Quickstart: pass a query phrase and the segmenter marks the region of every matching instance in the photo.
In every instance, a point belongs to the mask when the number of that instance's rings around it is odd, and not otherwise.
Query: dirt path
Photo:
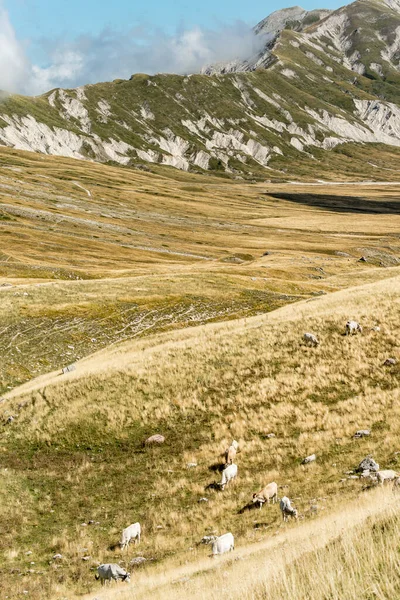
[[[323,547],[346,532],[366,522],[369,517],[384,515],[394,509],[398,500],[389,487],[385,489],[377,489],[361,494],[359,498],[343,508],[322,517],[316,518],[300,524],[283,525],[276,534],[253,544],[236,548],[234,553],[212,559],[207,556],[197,561],[179,565],[168,562],[141,572],[133,572],[130,585],[116,584],[108,589],[96,589],[83,600],[133,600],[188,600],[225,600],[245,597],[253,586],[266,582],[281,569],[304,554]],[[229,577],[229,587],[223,584]],[[209,552],[205,546],[204,555]]]

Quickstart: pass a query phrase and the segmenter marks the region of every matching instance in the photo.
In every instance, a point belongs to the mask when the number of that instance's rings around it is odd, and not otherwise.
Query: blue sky
[[[188,27],[196,25],[204,27],[213,27],[222,22],[241,20],[253,26],[273,11],[297,4],[289,1],[279,0],[272,2],[257,0],[249,2],[241,0],[205,0],[201,1],[173,0],[47,0],[5,0],[4,4],[8,11],[13,25],[19,37],[30,39],[41,37],[75,36],[84,33],[98,33],[105,28],[124,29],[139,24],[147,24],[171,31],[182,25]],[[338,8],[347,2],[334,0],[305,0],[299,4],[307,10],[318,8]]]
[[[199,1],[177,0],[0,0],[0,89],[29,94],[39,94],[56,87],[70,88],[89,83],[129,77],[134,72],[172,72],[181,74],[197,72],[206,64],[249,57],[259,50],[260,40],[255,38],[251,28],[273,11],[290,6],[290,2],[279,0],[274,2],[235,0],[205,0]],[[314,0],[303,0],[302,7],[309,10],[316,8],[340,8],[344,0],[323,0],[322,5]]]

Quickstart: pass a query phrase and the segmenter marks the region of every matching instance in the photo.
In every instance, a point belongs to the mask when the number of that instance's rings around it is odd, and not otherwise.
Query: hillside
[[[343,506],[362,492],[363,483],[344,474],[371,452],[383,467],[397,467],[399,426],[399,368],[382,366],[388,356],[398,356],[399,323],[398,318],[400,279],[396,268],[389,279],[285,306],[271,313],[242,320],[181,330],[115,345],[78,362],[76,371],[61,377],[58,371],[26,384],[5,396],[0,408],[4,420],[11,414],[17,418],[3,428],[0,459],[2,467],[1,496],[3,588],[12,599],[28,589],[31,598],[58,597],[94,589],[93,566],[99,561],[127,561],[113,548],[126,521],[141,520],[144,531],[141,546],[130,550],[128,557],[141,555],[158,561],[168,559],[175,564],[207,556],[207,549],[195,544],[207,532],[233,530],[238,548],[269,537],[280,528],[281,518],[273,504],[259,511],[244,510],[255,488],[272,479],[293,499],[305,520]],[[205,488],[219,477],[215,469],[222,451],[233,436],[240,442],[238,482],[222,493]],[[359,319],[365,327],[364,336],[343,337],[344,322],[350,317]],[[301,336],[306,329],[318,333],[322,345],[315,350],[302,345]],[[161,448],[143,448],[143,439],[157,431],[167,436]],[[367,427],[373,432],[369,438],[354,440],[354,431]],[[303,457],[315,451],[318,461],[308,466],[301,465]],[[64,557],[59,563],[51,558],[59,551]],[[379,333],[368,330],[377,323],[382,328]],[[207,503],[197,502],[203,496],[209,497]],[[11,495],[19,501],[7,502]],[[194,461],[198,467],[186,467]]]
[[[158,166],[156,174],[3,149],[0,153],[0,353],[0,394],[52,369],[59,369],[115,342],[168,330],[264,313],[291,302],[363,283],[389,277],[400,262],[398,186],[392,184],[362,185],[254,185],[192,175]]]
[[[364,179],[385,180],[398,178],[398,162],[400,141],[399,68],[398,35],[400,24],[400,9],[397,2],[380,0],[359,0],[336,11],[314,11],[310,13],[297,8],[276,13],[256,26],[255,31],[265,43],[263,51],[243,64],[219,65],[205,69],[209,73],[183,76],[164,74],[152,76],[137,74],[130,79],[84,86],[74,90],[55,89],[37,98],[3,95],[0,111],[0,143],[12,148],[131,166],[166,165],[202,173],[213,173],[220,176],[263,180],[320,179]]]

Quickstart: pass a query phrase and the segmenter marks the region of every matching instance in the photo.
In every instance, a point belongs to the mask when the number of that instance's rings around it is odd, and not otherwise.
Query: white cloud
[[[0,89],[11,92],[24,91],[25,83],[30,74],[30,67],[29,62],[26,57],[21,43],[17,39],[13,28],[10,22],[7,11],[2,7],[0,1]]]
[[[81,36],[73,41],[53,40],[42,41],[41,45],[48,62],[46,66],[35,65],[28,60],[21,42],[17,39],[7,13],[0,4],[0,88],[7,91],[31,94],[39,94],[56,87],[74,87],[85,84],[111,80],[117,78],[129,78],[134,72],[143,72],[151,74],[162,72],[185,74],[199,72],[203,66],[211,63],[249,57],[260,48],[260,40],[255,37],[251,29],[242,22],[227,26],[220,26],[218,30],[202,29],[198,27],[178,30],[175,35],[169,35],[162,31],[144,27],[138,27],[123,33],[109,30],[105,30],[97,36]]]

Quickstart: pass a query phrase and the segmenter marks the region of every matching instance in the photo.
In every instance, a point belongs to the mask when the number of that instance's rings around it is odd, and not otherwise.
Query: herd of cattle
[[[238,442],[234,440],[224,454],[225,461],[221,481],[215,485],[223,491],[227,485],[237,477],[238,467],[235,461],[238,450]],[[130,573],[115,563],[101,564],[97,569],[96,580],[100,580],[102,585],[113,580],[130,581]],[[220,536],[210,535],[203,537],[200,544],[212,544],[212,557],[234,550],[234,535],[229,532]],[[252,503],[260,508],[266,503],[278,503],[278,486],[276,482],[271,482],[258,492],[253,493]],[[139,523],[135,523],[123,530],[120,543],[121,550],[127,548],[131,540],[140,543],[141,527]],[[283,520],[286,521],[290,518],[298,519],[298,513],[287,496],[283,496],[279,501],[279,505]],[[377,471],[376,476],[377,481],[382,484],[386,480],[395,480],[395,486],[400,487],[400,478],[396,472],[387,470],[388,471]],[[345,330],[346,336],[363,332],[362,327],[358,322],[350,320],[346,323]],[[315,347],[321,343],[313,333],[305,333],[303,339],[306,344]],[[372,328],[375,332],[380,330],[379,325]]]

